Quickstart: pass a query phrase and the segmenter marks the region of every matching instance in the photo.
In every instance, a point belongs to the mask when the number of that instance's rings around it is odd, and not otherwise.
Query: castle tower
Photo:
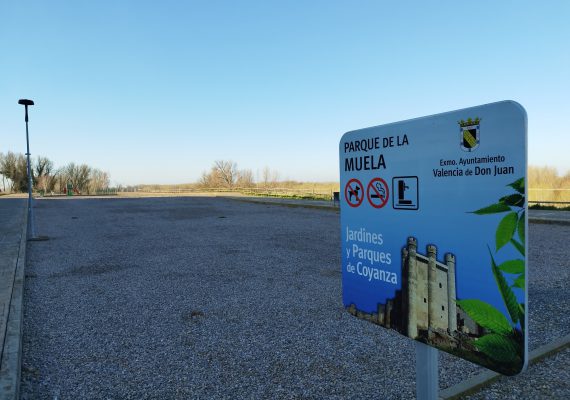
[[[393,303],[393,299],[391,299],[386,302],[385,313],[385,319],[384,319],[386,328],[391,328],[392,326],[392,317]]]
[[[437,311],[436,296],[437,280],[436,261],[437,249],[435,245],[427,245],[428,267],[428,316],[429,326],[434,326],[434,322],[436,321]]]
[[[415,238],[409,236],[407,244],[407,251],[403,250],[407,253],[403,260],[405,266],[407,260],[408,270],[407,283],[408,289],[407,296],[408,310],[407,335],[411,338],[416,338],[418,334],[417,307],[416,298],[417,295],[416,291],[418,282],[417,281],[417,262],[416,257],[417,243]]]
[[[456,298],[455,270],[455,256],[448,252],[445,256],[445,261],[448,268],[448,272],[447,276],[448,280],[447,284],[448,292],[448,322],[449,326],[448,331],[450,334],[457,330]]]
[[[378,304],[377,312],[378,318],[378,323],[381,325],[385,326],[385,305],[383,304]]]
[[[408,259],[408,250],[405,246],[402,250],[401,258],[402,266],[401,271],[402,277],[401,279],[402,301],[400,305],[400,313],[402,317],[404,325],[402,327],[408,332],[409,306],[408,279],[409,281],[409,266],[407,261]]]

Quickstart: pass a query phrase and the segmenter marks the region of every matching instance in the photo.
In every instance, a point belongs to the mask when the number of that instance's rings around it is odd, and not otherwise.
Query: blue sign
[[[525,368],[527,361],[528,288],[526,283],[527,213],[526,189],[527,153],[527,112],[516,102],[504,101],[491,104],[349,132],[340,140],[341,214],[341,235],[343,302],[348,311],[356,316],[507,375],[517,374]]]

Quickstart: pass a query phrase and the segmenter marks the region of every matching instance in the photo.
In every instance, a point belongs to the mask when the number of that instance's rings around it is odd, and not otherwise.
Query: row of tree
[[[46,157],[38,156],[36,160],[31,160],[31,166],[33,185],[33,189],[39,191],[46,193],[62,193],[66,191],[69,184],[76,191],[87,194],[94,194],[98,191],[108,189],[110,185],[110,177],[108,173],[84,164],[80,164],[70,163],[63,167],[55,170],[53,162]],[[26,157],[20,153],[7,152],[6,154],[0,153],[0,175],[2,175],[2,191],[17,192],[28,192],[27,162]]]
[[[236,187],[243,188],[247,188],[256,186],[256,181],[253,172],[249,169],[238,169],[237,163],[232,161],[221,160],[213,162],[214,164],[208,172],[203,173],[198,183],[200,187],[207,188],[232,188]],[[262,171],[260,179],[258,179],[259,184],[268,187],[275,186],[279,180],[279,174],[266,166]]]

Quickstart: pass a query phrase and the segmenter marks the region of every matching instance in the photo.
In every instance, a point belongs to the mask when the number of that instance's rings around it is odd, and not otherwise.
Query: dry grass
[[[570,172],[569,172],[562,176],[559,175],[556,169],[549,167],[540,167],[530,166],[528,170],[528,181],[529,191],[528,198],[529,202],[570,202]]]
[[[195,190],[199,188],[198,184],[192,183],[184,183],[182,184],[174,184],[170,185],[156,184],[147,184],[137,185],[138,191],[151,192],[166,192],[179,191],[183,191],[187,190],[188,191]]]

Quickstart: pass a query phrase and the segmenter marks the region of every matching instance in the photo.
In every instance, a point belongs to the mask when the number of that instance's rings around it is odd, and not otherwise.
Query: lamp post
[[[29,139],[28,126],[28,106],[34,105],[34,101],[27,99],[19,99],[18,104],[26,106],[25,107],[26,139],[27,146],[27,150],[26,154],[27,158],[28,189],[28,225],[27,240],[47,240],[47,237],[37,237],[35,233],[35,228],[33,211],[32,202],[32,192],[33,184],[31,167],[30,158]]]

